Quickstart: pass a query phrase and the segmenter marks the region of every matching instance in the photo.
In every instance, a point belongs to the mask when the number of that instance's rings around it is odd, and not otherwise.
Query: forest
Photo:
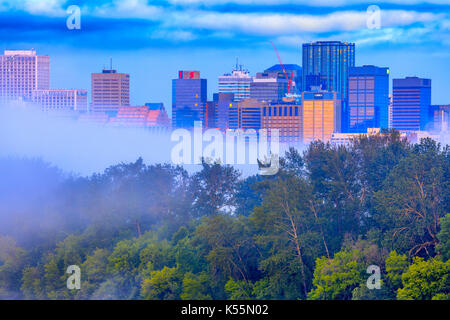
[[[311,143],[303,153],[292,148],[281,157],[279,173],[273,176],[244,176],[233,167],[206,160],[198,171],[189,174],[184,168],[168,164],[146,165],[141,158],[133,163],[121,163],[87,177],[65,172],[42,160],[12,157],[0,159],[0,299],[54,299],[251,300],[450,300],[450,148],[427,138],[414,145],[402,139],[397,132],[358,138],[349,146],[336,146],[318,141]],[[82,288],[73,291],[67,288],[67,268],[72,265],[80,266]],[[369,289],[367,268],[372,265],[380,267],[380,289]]]

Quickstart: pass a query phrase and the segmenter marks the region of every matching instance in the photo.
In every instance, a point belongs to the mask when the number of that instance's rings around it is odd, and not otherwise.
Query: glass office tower
[[[172,80],[172,126],[176,128],[193,128],[196,121],[200,121],[202,118],[202,111],[207,101],[207,80],[200,78],[200,71],[179,71],[179,78]]]
[[[425,130],[427,126],[431,121],[430,117],[431,99],[431,80],[414,77],[407,77],[403,79],[393,79],[393,99],[392,122],[392,128],[402,131],[414,131]]]
[[[346,131],[348,120],[348,109],[347,105],[348,95],[348,69],[355,66],[355,44],[351,43],[336,41],[319,41],[310,43],[303,44],[302,70],[303,68],[302,91],[310,91],[315,87],[321,86],[322,90],[339,93],[342,100],[342,129]]]
[[[359,67],[349,67],[349,83],[348,106],[349,114],[348,118],[349,122],[348,131],[352,133],[366,133],[368,128],[376,128],[389,129],[389,68],[367,65]]]

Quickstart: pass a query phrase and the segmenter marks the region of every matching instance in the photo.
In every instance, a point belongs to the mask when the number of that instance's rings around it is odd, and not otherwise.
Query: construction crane
[[[273,47],[277,57],[280,65],[285,76],[287,81],[288,81],[287,93],[289,96],[292,86],[292,82],[293,74],[294,72],[291,73],[291,77],[289,78],[281,59],[277,49],[273,42],[274,41],[270,41]]]

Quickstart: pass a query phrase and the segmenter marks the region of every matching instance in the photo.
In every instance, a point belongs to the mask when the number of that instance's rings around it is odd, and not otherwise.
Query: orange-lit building
[[[335,92],[325,92],[313,91],[311,92],[303,92],[302,95],[301,130],[302,134],[302,142],[306,144],[315,140],[330,141],[333,133],[340,131],[341,119],[341,102],[339,98],[339,94]]]
[[[163,106],[157,109],[147,105],[146,106],[126,107],[120,107],[116,116],[116,117],[110,119],[110,123],[116,126],[139,127],[153,128],[168,129],[170,125],[170,120],[167,115],[167,113]]]
[[[301,134],[301,105],[295,104],[278,104],[272,105],[264,106],[261,121],[261,129],[267,129],[270,137],[270,129],[279,129],[279,142],[300,142]]]

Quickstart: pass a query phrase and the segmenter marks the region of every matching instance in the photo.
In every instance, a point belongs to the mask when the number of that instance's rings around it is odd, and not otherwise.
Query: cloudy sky
[[[217,77],[231,70],[236,58],[253,74],[277,63],[270,41],[276,42],[284,63],[295,63],[301,65],[301,43],[318,40],[336,40],[356,42],[356,65],[370,64],[391,67],[391,77],[417,76],[428,77],[433,80],[433,104],[450,103],[450,0],[396,0],[374,1],[346,0],[152,0],[101,0],[97,1],[53,0],[0,0],[0,49],[36,49],[38,53],[51,56],[52,87],[90,89],[90,72],[97,72],[109,64],[110,56],[116,69],[131,74],[132,104],[137,105],[147,102],[163,101],[169,110],[171,101],[171,79],[175,77],[178,70],[199,70],[208,80],[209,97],[217,88]],[[69,15],[66,10],[72,4],[81,8],[81,30],[69,30],[65,24]],[[371,4],[380,7],[381,28],[368,28],[368,8]]]

